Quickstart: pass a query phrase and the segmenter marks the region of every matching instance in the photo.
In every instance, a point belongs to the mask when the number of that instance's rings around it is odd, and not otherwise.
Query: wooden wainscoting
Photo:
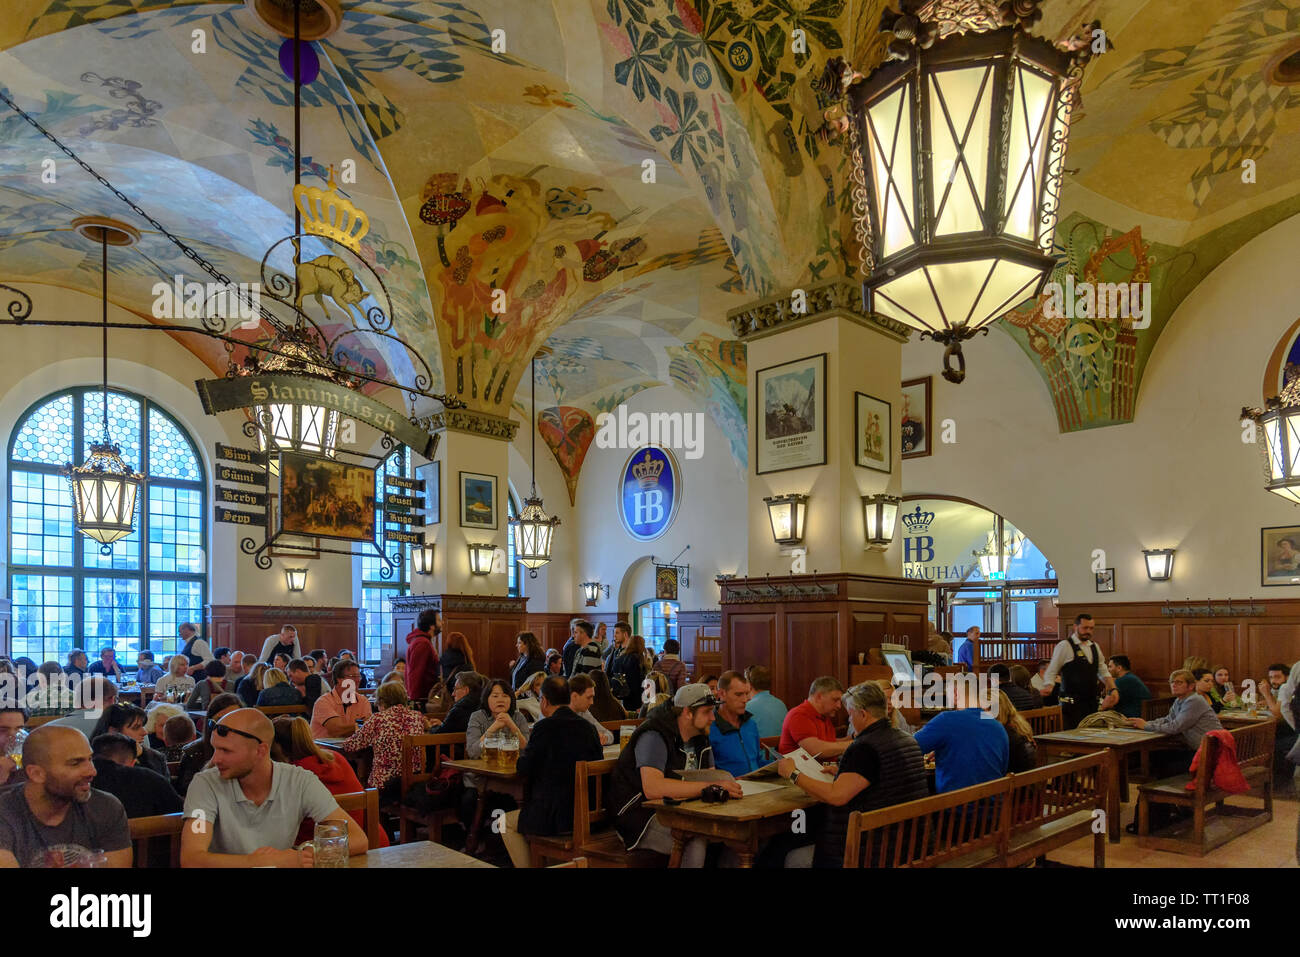
[[[508,663],[516,657],[515,636],[524,629],[527,599],[502,596],[443,595],[409,595],[391,599],[395,640],[398,650],[404,652],[404,640],[423,609],[432,608],[441,611],[443,636],[453,631],[464,634],[473,653],[476,669],[489,677],[509,677]]]
[[[360,610],[351,607],[281,606],[208,605],[205,636],[213,648],[222,646],[255,654],[259,653],[267,636],[279,632],[283,625],[292,624],[297,628],[300,645],[304,654],[321,647],[332,656],[346,648],[359,655]]]
[[[1084,611],[1093,615],[1096,625],[1094,637],[1106,655],[1121,653],[1129,656],[1134,670],[1154,691],[1164,692],[1170,672],[1181,666],[1187,656],[1200,656],[1208,659],[1211,667],[1227,666],[1236,684],[1247,678],[1261,681],[1270,662],[1294,663],[1300,659],[1300,600],[1254,600],[1253,607],[1264,614],[1227,616],[1163,615],[1164,602],[1065,604],[1059,606],[1060,635],[1069,635],[1075,615]],[[1211,605],[1226,608],[1229,603],[1227,599],[1169,603],[1174,607]],[[1249,609],[1253,602],[1233,599],[1231,607]]]

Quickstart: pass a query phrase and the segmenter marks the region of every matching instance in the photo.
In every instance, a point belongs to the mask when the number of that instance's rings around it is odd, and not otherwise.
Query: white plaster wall
[[[1254,238],[1206,277],[1177,310],[1157,343],[1141,383],[1133,424],[1060,435],[1045,383],[1012,338],[997,330],[966,345],[968,378],[955,386],[938,376],[943,347],[914,339],[903,348],[904,377],[933,376],[932,456],[903,462],[904,492],[960,495],[1004,515],[1036,543],[1057,568],[1063,602],[1291,597],[1299,586],[1260,587],[1260,527],[1300,524],[1300,511],[1264,489],[1258,448],[1243,445],[1238,412],[1243,405],[1261,405],[1264,369],[1275,344],[1300,313],[1300,271],[1295,266],[1295,250],[1300,247],[1300,217],[1295,217]],[[1147,580],[1141,548],[1176,547],[1173,581],[1160,583]],[[1091,566],[1093,549],[1105,550],[1105,564],[1116,569],[1117,591],[1097,596]],[[946,418],[956,423],[956,443],[937,441]]]

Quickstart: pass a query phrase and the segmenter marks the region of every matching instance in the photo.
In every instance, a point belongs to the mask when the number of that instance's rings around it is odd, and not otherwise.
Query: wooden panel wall
[[[360,614],[358,609],[350,607],[303,607],[224,605],[208,605],[205,636],[213,648],[224,646],[244,652],[259,653],[266,637],[279,631],[284,624],[293,624],[297,629],[303,654],[321,647],[332,656],[345,648],[359,654]]]
[[[1263,611],[1261,615],[1171,616],[1162,615],[1163,603],[1064,604],[1058,607],[1060,635],[1069,635],[1075,615],[1083,611],[1092,614],[1096,623],[1095,637],[1105,654],[1124,653],[1130,658],[1134,670],[1153,690],[1164,692],[1170,672],[1181,666],[1186,657],[1199,656],[1208,659],[1211,667],[1227,666],[1237,684],[1247,677],[1261,682],[1270,663],[1281,662],[1291,665],[1300,660],[1300,600],[1259,600],[1245,603],[1233,600],[1233,607],[1250,606]],[[1228,599],[1210,599],[1209,606],[1227,607]]]

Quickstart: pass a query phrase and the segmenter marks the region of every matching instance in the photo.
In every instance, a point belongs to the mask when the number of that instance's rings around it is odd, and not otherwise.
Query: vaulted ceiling
[[[318,44],[322,74],[303,90],[303,181],[323,186],[330,166],[356,169],[338,187],[371,217],[362,253],[390,295],[396,327],[426,358],[441,386],[483,411],[507,415],[534,351],[550,346],[537,367],[541,433],[575,488],[595,415],[643,389],[663,384],[683,392],[722,428],[738,468],[745,469],[745,355],[724,321],[729,308],[853,269],[843,151],[815,136],[823,121],[810,81],[838,53],[865,69],[878,60],[881,0],[363,0],[345,3],[341,29]],[[1168,317],[1201,277],[1249,237],[1300,209],[1300,67],[1285,58],[1300,47],[1300,0],[1122,0],[1047,0],[1038,32],[1059,39],[1100,18],[1115,49],[1090,65],[1072,136],[1059,239],[1062,268],[1107,279],[1150,278],[1155,304],[1152,326],[1125,346],[1122,329],[1052,320],[1030,303],[1001,322],[1039,369],[1064,430],[1131,420],[1133,404],[1112,383],[1134,382]],[[265,248],[292,231],[292,94],[277,59],[280,42],[241,3],[140,0],[9,0],[0,34],[0,86],[108,180],[234,280],[255,281]],[[0,103],[0,278],[98,290],[98,253],[69,228],[73,217],[94,213],[121,217],[145,232],[139,250],[114,258],[113,300],[149,316],[152,284],[178,273],[201,279],[182,252],[74,164],[59,162],[56,183],[43,182],[41,159],[59,154],[34,130]],[[413,374],[409,359],[379,343],[355,357],[401,377]],[[187,335],[182,340],[218,372],[227,360],[221,348]]]

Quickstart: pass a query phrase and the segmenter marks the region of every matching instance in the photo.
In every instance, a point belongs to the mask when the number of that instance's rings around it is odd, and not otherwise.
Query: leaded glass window
[[[363,625],[364,629],[363,647],[357,650],[359,658],[367,664],[379,663],[383,644],[393,644],[392,615],[389,599],[409,593],[409,547],[403,544],[390,542],[380,539],[379,544],[391,560],[396,556],[396,564],[387,579],[381,574],[387,565],[376,555],[363,553],[361,560]],[[376,528],[385,528],[382,511],[382,504],[387,490],[385,477],[414,478],[410,450],[400,446],[385,459],[383,467],[376,470]]]

